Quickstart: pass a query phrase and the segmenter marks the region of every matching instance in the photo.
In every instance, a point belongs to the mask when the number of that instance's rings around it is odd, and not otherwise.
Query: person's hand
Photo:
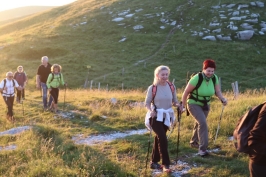
[[[179,109],[181,112],[182,113],[186,111],[185,105],[181,102],[179,108]]]
[[[155,110],[152,110],[150,114],[150,115],[152,118],[156,117],[157,114]]]
[[[22,90],[24,88],[20,86],[19,85],[18,90]]]
[[[47,90],[50,92],[53,90],[50,88]]]
[[[224,106],[225,106],[229,103],[228,102],[226,98],[222,98],[221,101]]]
[[[36,84],[36,88],[39,89],[40,89],[40,85],[38,84]]]

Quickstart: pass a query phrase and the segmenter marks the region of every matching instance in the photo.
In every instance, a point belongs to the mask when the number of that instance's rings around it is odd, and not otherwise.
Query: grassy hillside
[[[13,9],[2,11],[0,13],[0,24],[6,23],[12,21],[16,20],[14,19],[19,19],[26,16],[40,12],[45,11],[49,9],[54,8],[54,6],[27,6],[25,7],[21,7]]]
[[[0,26],[0,56],[2,63],[0,67],[2,77],[7,70],[14,70],[20,64],[24,66],[32,83],[41,57],[46,54],[50,59],[50,63],[61,63],[67,81],[71,87],[75,88],[83,86],[88,74],[87,66],[90,65],[88,80],[93,82],[94,88],[101,84],[101,88],[121,89],[123,84],[123,89],[146,88],[153,81],[153,69],[160,64],[167,65],[172,69],[171,80],[175,79],[175,83],[179,88],[185,86],[187,72],[191,73],[201,70],[203,60],[209,56],[217,61],[217,73],[222,79],[223,89],[231,89],[231,82],[238,81],[241,92],[248,88],[264,88],[266,84],[265,77],[265,36],[255,35],[248,41],[234,40],[230,42],[222,41],[211,42],[203,40],[199,37],[191,36],[191,31],[209,28],[209,23],[216,20],[219,12],[215,11],[210,7],[217,5],[218,1],[208,1],[194,2],[183,0],[171,0],[166,2],[162,0],[132,0],[114,0],[110,1],[102,0],[80,0],[69,5],[56,8],[41,14],[31,16],[11,24]],[[260,14],[259,21],[266,21],[265,8],[254,8],[250,7],[249,11]],[[232,1],[219,1],[223,4],[233,4],[250,3],[246,0],[236,0]],[[229,31],[224,23],[224,34],[234,36],[234,31]],[[123,17],[124,21],[118,22],[112,21],[118,17]],[[137,25],[143,25],[143,29],[136,30],[132,28]],[[134,16],[125,18],[125,11]],[[175,27],[169,24],[176,20]],[[168,20],[168,24],[162,21],[162,19]],[[118,42],[125,37],[125,42]],[[178,25],[182,25],[182,29],[178,29]],[[253,27],[259,27],[258,23]],[[162,25],[166,29],[160,29]]]
[[[12,124],[5,119],[5,108],[2,98],[0,106],[0,132],[22,126],[31,126],[31,129],[17,135],[10,135],[0,136],[0,176],[56,176],[60,177],[69,176],[93,176],[128,177],[151,176],[152,171],[149,168],[145,173],[145,164],[149,137],[149,133],[142,135],[133,135],[107,143],[100,144],[92,146],[75,144],[72,138],[77,135],[85,137],[106,133],[119,132],[130,130],[144,129],[144,116],[146,112],[145,107],[134,106],[130,103],[141,102],[145,99],[145,94],[139,90],[129,91],[113,91],[109,92],[101,91],[67,90],[65,96],[63,90],[61,90],[59,100],[59,107],[62,112],[64,106],[63,102],[66,101],[65,108],[63,112],[68,117],[65,117],[48,112],[41,112],[41,99],[37,91],[26,94],[26,99],[23,104],[15,104],[14,110],[16,119],[16,123]],[[240,116],[250,107],[259,104],[265,100],[265,90],[257,91],[251,90],[240,95],[238,99],[232,100],[232,93],[224,93],[229,100],[229,104],[225,107],[221,122],[221,127],[215,145],[213,142],[218,124],[222,106],[218,99],[213,99],[211,106],[211,111],[208,118],[209,134],[209,150],[219,148],[219,150],[212,152],[209,157],[203,158],[196,155],[197,150],[189,147],[189,142],[194,121],[192,117],[187,117],[183,114],[181,119],[180,142],[180,149],[178,160],[188,163],[191,169],[186,176],[196,176],[245,177],[249,176],[248,167],[248,159],[247,155],[238,153],[233,146],[233,142],[227,139],[232,135],[233,130]],[[176,158],[177,129],[175,129],[171,135],[169,141],[169,147],[170,157],[172,161]],[[8,146],[13,146],[15,150],[3,150],[1,149]],[[112,97],[117,99],[117,104],[113,105],[110,101]],[[179,161],[179,167],[171,167],[177,171],[182,169],[182,165]],[[160,174],[156,176],[166,176]],[[182,96],[178,94],[179,99]]]

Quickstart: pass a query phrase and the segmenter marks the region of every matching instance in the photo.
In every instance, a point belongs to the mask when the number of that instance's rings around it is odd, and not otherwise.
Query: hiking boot
[[[196,142],[192,142],[194,143],[190,143],[190,147],[193,148],[199,149],[197,148],[199,148],[199,144]]]
[[[163,168],[163,172],[169,173],[173,172],[172,171],[169,166],[170,165],[164,165]]]
[[[161,169],[163,167],[161,165],[156,162],[151,162],[150,164],[150,168],[153,169]]]
[[[209,155],[208,151],[206,150],[199,150],[198,154],[202,157]]]

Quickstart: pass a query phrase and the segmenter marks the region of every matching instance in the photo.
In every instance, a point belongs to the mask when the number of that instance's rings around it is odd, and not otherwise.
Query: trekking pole
[[[177,106],[177,115],[178,129],[177,144],[177,150],[176,163],[177,165],[178,157],[179,150],[180,136],[180,131],[181,117],[181,111]],[[182,105],[182,102],[181,103]]]
[[[149,157],[150,145],[152,134],[152,129],[153,119],[151,116],[151,125],[149,138],[148,143],[148,149],[146,159],[146,171],[147,169],[148,159]]]
[[[218,132],[220,128],[220,124],[222,117],[223,111],[225,106],[223,104],[222,109],[220,116],[218,125],[215,137],[214,141],[214,145],[215,143],[217,138]]]
[[[66,91],[66,84],[64,84],[64,91],[65,89],[64,95],[64,99],[63,110],[63,112],[65,107],[65,103]]]
[[[22,108],[23,116],[24,118],[24,107],[23,102],[25,101],[21,100],[22,104]]]

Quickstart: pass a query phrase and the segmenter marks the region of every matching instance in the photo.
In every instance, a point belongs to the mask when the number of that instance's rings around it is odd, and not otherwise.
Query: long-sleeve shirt
[[[46,84],[48,88],[48,89],[53,88],[57,88],[61,85],[64,85],[65,83],[64,81],[63,74],[61,73],[56,74],[50,73],[47,80]],[[53,74],[54,76],[53,80],[52,81]]]
[[[2,96],[13,97],[15,94],[15,87],[18,88],[16,87],[20,87],[19,86],[16,80],[10,79],[12,80],[6,79],[2,80],[0,84],[0,86],[1,89],[4,89],[4,82],[5,82],[4,80],[6,80],[6,82],[5,87],[7,87],[7,90],[3,90]],[[14,80],[15,86],[13,83]]]
[[[25,82],[27,81],[27,77],[25,72],[17,72],[19,71],[15,72],[14,77],[14,78],[18,83],[20,86],[24,87]]]
[[[250,136],[248,137],[249,155],[250,159],[256,163],[256,164],[266,166],[266,103],[265,103],[259,113],[258,118],[253,128],[250,132]]]
[[[164,117],[165,119],[165,120],[164,124],[169,127],[174,120],[175,119],[173,111],[172,106],[173,103],[177,103],[177,99],[176,92],[174,92],[172,93],[170,86],[167,84],[163,86],[158,84],[156,94],[154,98],[154,103],[156,107],[157,115],[157,121],[162,121]],[[145,101],[145,106],[151,106],[152,100],[152,91],[153,85],[150,85],[148,89]],[[146,114],[146,119],[148,114],[149,117],[150,112],[148,111],[147,115]],[[172,120],[168,120],[171,118],[172,118]],[[145,123],[147,127],[149,126]],[[147,120],[146,120],[144,121],[147,122]],[[170,116],[167,115],[171,114],[170,115]]]

